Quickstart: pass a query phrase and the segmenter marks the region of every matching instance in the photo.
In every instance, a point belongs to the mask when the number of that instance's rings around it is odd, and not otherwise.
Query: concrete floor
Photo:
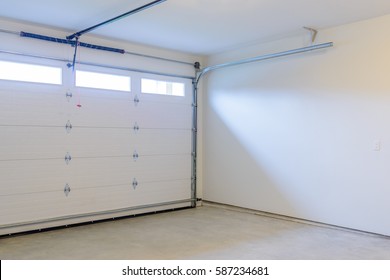
[[[237,209],[225,208],[210,205],[197,208],[88,225],[13,237],[0,238],[0,259],[61,259],[65,260],[74,259],[104,259],[122,260],[133,259],[249,259],[285,260],[298,259],[302,260],[317,259],[321,260],[342,259],[354,260],[359,259],[390,259],[390,238],[361,233],[305,224],[237,211]]]

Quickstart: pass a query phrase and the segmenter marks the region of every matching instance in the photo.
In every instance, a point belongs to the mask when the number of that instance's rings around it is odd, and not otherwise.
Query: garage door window
[[[4,61],[0,61],[0,79],[5,80],[17,81],[26,82],[41,83],[58,85],[62,85],[62,69],[57,67],[53,67],[31,64],[20,63],[14,62]]]
[[[185,96],[185,87],[184,83],[181,83],[166,81],[150,79],[142,79],[141,82],[141,89],[142,93],[153,94],[165,95],[176,96],[181,96],[181,97]]]
[[[131,80],[129,76],[116,75],[110,74],[85,71],[76,70],[76,87],[82,87],[99,89],[110,90],[122,91],[131,92]]]

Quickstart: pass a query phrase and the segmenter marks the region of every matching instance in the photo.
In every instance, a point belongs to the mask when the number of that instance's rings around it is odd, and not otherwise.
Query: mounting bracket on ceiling
[[[317,35],[318,33],[318,31],[316,29],[308,27],[302,27],[307,30],[311,33],[311,43],[314,43]]]

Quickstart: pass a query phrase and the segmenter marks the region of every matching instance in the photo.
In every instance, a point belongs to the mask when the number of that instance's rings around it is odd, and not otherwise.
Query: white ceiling
[[[390,0],[384,0],[168,0],[161,4],[96,30],[92,34],[197,54],[210,54],[244,45],[298,32],[304,25],[319,29],[370,18],[390,13]],[[79,31],[153,1],[151,0],[21,0],[14,0],[10,1],[0,0],[0,17],[25,21],[50,26],[67,30],[71,33]]]

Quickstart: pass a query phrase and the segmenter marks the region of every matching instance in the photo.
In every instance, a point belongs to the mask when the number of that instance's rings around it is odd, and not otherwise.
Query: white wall
[[[225,69],[209,74],[205,81],[207,94],[204,99],[204,199],[211,201],[239,206],[372,232],[390,235],[390,202],[390,15],[320,31],[317,42],[334,41],[335,46],[330,49],[248,65]],[[308,44],[308,36],[304,34],[281,40],[252,46],[209,57],[208,65],[269,53],[301,47]],[[373,151],[376,140],[381,143],[380,151]]]

